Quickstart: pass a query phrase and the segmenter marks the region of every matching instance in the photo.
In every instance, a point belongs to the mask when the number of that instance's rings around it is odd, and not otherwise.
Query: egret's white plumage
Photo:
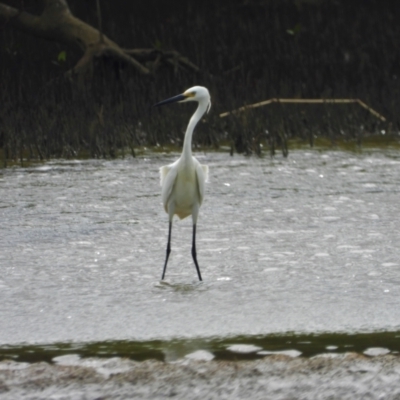
[[[182,94],[171,98],[156,104],[155,106],[176,102],[185,102],[194,101],[198,102],[198,107],[189,122],[185,135],[182,154],[178,160],[171,164],[160,168],[160,172],[162,191],[162,199],[165,211],[169,214],[169,232],[166,258],[162,278],[164,279],[167,264],[170,251],[170,245],[173,215],[177,215],[181,219],[185,218],[192,214],[193,226],[193,231],[192,254],[198,274],[200,280],[202,280],[197,260],[195,240],[196,232],[196,226],[199,209],[203,201],[205,189],[205,183],[208,179],[208,166],[200,164],[198,160],[192,155],[191,145],[194,128],[205,112],[208,112],[211,106],[211,102],[209,92],[205,87],[196,86],[187,90]]]

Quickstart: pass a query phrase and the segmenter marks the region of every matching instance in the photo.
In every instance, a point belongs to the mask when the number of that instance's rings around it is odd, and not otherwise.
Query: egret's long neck
[[[203,101],[199,101],[198,106],[195,112],[191,118],[188,125],[185,135],[182,154],[183,157],[191,156],[192,152],[191,149],[192,141],[192,137],[194,129],[198,122],[206,111],[208,106],[208,102],[205,100]]]

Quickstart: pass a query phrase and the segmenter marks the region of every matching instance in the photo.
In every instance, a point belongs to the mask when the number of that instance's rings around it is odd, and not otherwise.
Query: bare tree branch
[[[19,10],[4,4],[0,2],[0,22],[11,25],[11,26],[21,30],[27,31],[25,32],[30,33],[37,30],[37,28],[33,28],[39,25],[40,18],[31,14]]]
[[[181,64],[195,71],[200,69],[176,51],[165,52],[153,49],[124,50],[116,43],[107,37],[102,31],[100,10],[98,0],[97,7],[99,30],[77,18],[71,13],[66,0],[36,0],[43,8],[41,15],[37,16],[22,10],[17,9],[0,2],[0,22],[8,26],[21,30],[31,35],[62,43],[79,48],[84,54],[68,74],[70,76],[74,74],[82,75],[91,68],[94,58],[110,57],[133,68],[143,74],[150,74],[150,69],[142,64],[142,62],[153,62],[153,71],[160,65],[161,59],[173,65],[175,70]]]

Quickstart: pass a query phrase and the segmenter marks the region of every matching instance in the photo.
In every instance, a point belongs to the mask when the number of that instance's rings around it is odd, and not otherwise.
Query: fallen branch
[[[221,113],[219,116],[222,118],[226,117],[232,114],[236,114],[245,111],[249,109],[261,107],[267,105],[274,103],[286,103],[309,104],[343,104],[356,103],[363,107],[376,117],[385,122],[386,118],[363,102],[359,99],[289,99],[277,98],[274,98],[260,102],[251,104],[250,104],[228,112]]]

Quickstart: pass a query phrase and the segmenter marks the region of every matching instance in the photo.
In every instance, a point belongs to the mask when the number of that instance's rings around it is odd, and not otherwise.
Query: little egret
[[[185,218],[192,214],[193,227],[192,246],[192,255],[200,282],[202,279],[197,259],[196,246],[196,227],[199,210],[204,197],[205,183],[208,178],[208,166],[200,164],[198,160],[192,156],[192,152],[191,148],[193,131],[196,125],[206,111],[207,113],[211,106],[210,94],[205,87],[196,86],[187,90],[182,94],[173,97],[155,104],[154,106],[159,106],[175,102],[185,102],[194,101],[198,102],[198,107],[190,120],[185,134],[182,153],[180,158],[172,164],[161,167],[160,171],[162,191],[162,199],[165,210],[169,217],[169,229],[165,263],[162,275],[162,280],[164,279],[168,260],[171,250],[171,241],[172,221],[175,214],[181,219]]]

